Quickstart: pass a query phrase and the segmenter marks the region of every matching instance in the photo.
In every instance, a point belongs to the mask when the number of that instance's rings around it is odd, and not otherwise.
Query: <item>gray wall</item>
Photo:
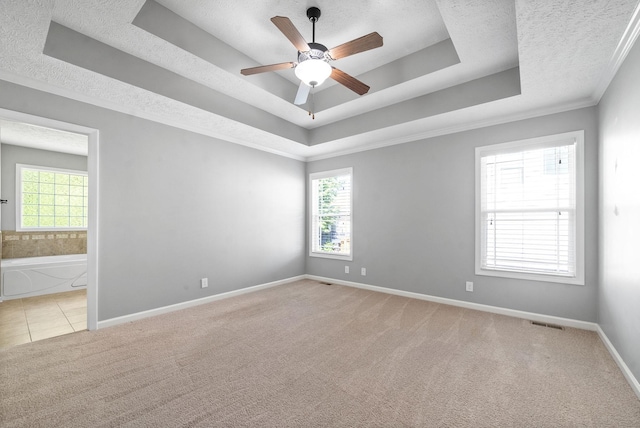
[[[7,199],[9,203],[1,205],[2,215],[1,226],[2,230],[16,230],[16,207],[15,202],[16,189],[15,185],[16,175],[16,169],[15,165],[18,163],[39,166],[44,166],[83,171],[87,171],[87,157],[63,153],[4,144],[0,144],[0,148],[1,152],[0,156],[1,160],[1,194],[3,199]]]
[[[599,269],[600,273],[599,310],[599,322],[602,328],[636,378],[640,380],[640,187],[640,79],[640,44],[636,43],[604,95],[599,105],[600,143],[600,212],[600,242]]]
[[[304,274],[305,163],[255,150],[5,82],[0,80],[0,107],[99,129],[99,263],[98,318],[102,320]],[[209,277],[209,288],[201,289],[199,279]]]
[[[597,143],[596,108],[586,108],[569,112],[459,133],[396,146],[312,162],[307,165],[307,173],[352,166],[354,176],[353,241],[354,257],[353,262],[307,257],[307,274],[327,277],[495,306],[593,322],[597,321]],[[474,275],[474,147],[565,132],[581,129],[585,130],[586,220],[586,286],[580,286],[479,276]],[[474,281],[474,293],[465,292],[465,281]],[[360,276],[360,267],[367,267],[367,277]],[[350,274],[344,274],[344,265],[351,265]]]

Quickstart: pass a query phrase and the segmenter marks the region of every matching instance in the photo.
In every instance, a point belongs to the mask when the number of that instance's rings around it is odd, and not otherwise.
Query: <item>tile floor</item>
[[[20,299],[8,300],[0,303],[0,348],[4,348],[66,334],[87,329],[86,301],[86,290],[74,291]]]

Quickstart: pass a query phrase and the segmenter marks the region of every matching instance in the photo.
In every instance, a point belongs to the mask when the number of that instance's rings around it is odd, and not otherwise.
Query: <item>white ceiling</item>
[[[304,3],[281,0],[155,0],[41,0],[34,2],[3,0],[0,18],[0,78],[64,96],[245,145],[301,159],[313,159],[409,141],[441,134],[596,104],[638,33],[638,0],[549,1],[503,0],[422,0],[366,1],[308,0]],[[296,50],[270,21],[271,16],[288,16],[305,38],[311,41],[311,25],[304,13],[309,6],[318,6],[323,13],[316,27],[316,42],[332,47],[376,30],[385,38],[383,47],[334,62],[335,66],[371,85],[370,93],[360,97],[335,82],[327,82],[314,94],[315,121],[302,108],[291,104],[297,88],[293,70],[242,77],[240,68],[296,60]]]
[[[46,127],[6,120],[0,120],[0,141],[4,144],[14,145],[44,150],[54,151],[84,156],[88,156],[88,137],[85,135],[63,131]]]

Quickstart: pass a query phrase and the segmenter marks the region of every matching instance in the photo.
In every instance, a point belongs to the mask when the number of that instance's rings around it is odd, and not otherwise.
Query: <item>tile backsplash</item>
[[[75,254],[85,254],[87,251],[87,235],[86,231],[46,232],[41,231],[33,232],[19,232],[8,230],[3,230],[1,235],[2,237],[2,249],[1,258],[5,259],[14,258],[58,255]]]

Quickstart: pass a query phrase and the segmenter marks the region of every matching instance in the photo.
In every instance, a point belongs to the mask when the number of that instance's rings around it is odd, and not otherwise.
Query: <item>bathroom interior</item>
[[[0,206],[0,279],[0,349],[80,331],[87,329],[87,316],[86,275],[88,186],[87,167],[88,140],[87,136],[0,118],[0,185],[2,202]]]

